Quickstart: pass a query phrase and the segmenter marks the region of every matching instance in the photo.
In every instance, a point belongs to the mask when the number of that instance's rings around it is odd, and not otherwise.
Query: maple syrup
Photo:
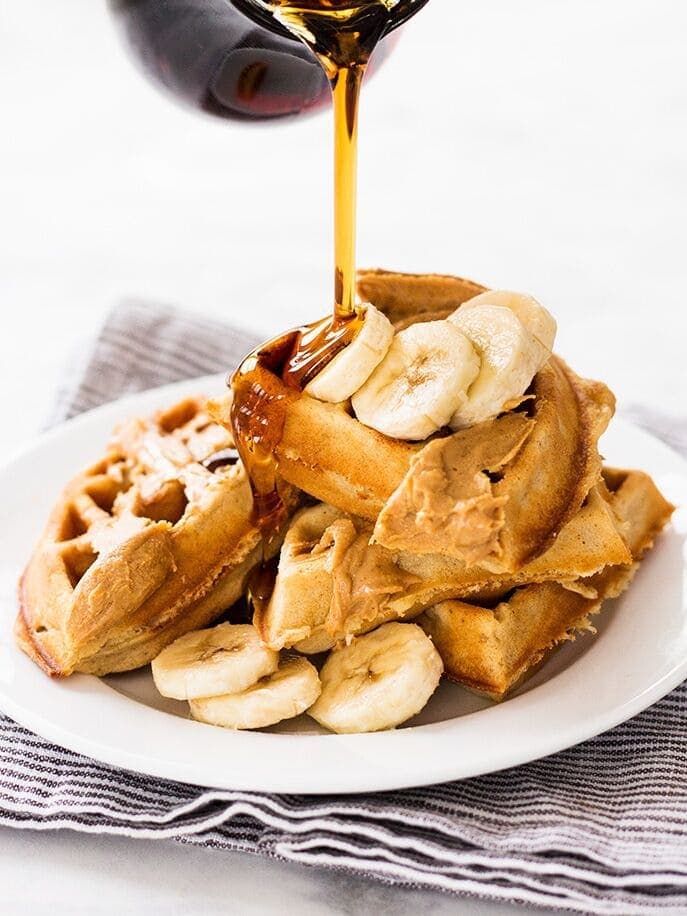
[[[324,70],[332,90],[334,117],[334,219],[335,253],[334,304],[332,314],[312,324],[289,331],[251,352],[230,380],[233,393],[231,420],[236,446],[250,479],[253,494],[255,519],[262,533],[267,555],[286,518],[286,507],[279,491],[278,469],[275,451],[281,441],[288,402],[299,396],[308,383],[353,340],[364,322],[364,310],[355,304],[355,245],[358,111],[362,80],[374,49],[397,16],[407,17],[426,0],[280,0],[251,0],[257,7],[271,11],[275,20],[303,41],[315,53]],[[274,564],[263,562],[249,585],[251,596],[257,614],[270,596],[275,577]]]

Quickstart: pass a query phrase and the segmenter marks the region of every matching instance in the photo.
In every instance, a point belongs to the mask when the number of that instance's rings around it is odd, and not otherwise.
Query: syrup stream
[[[360,91],[365,68],[358,66],[340,70],[332,81],[332,88],[334,112],[334,139],[335,157],[334,180],[335,285],[334,290],[335,318],[345,319],[355,315],[355,250],[356,238],[358,115]]]
[[[276,561],[268,559],[276,553],[276,542],[287,517],[287,508],[279,491],[278,467],[275,452],[281,440],[289,401],[298,397],[309,382],[354,339],[364,321],[364,311],[355,305],[355,266],[358,112],[361,85],[371,54],[386,29],[395,0],[301,0],[297,5],[287,0],[260,0],[261,4],[316,54],[329,80],[332,91],[334,118],[334,227],[335,251],[334,300],[333,315],[281,335],[250,353],[230,380],[233,396],[231,420],[236,447],[249,476],[253,494],[255,521],[263,536],[263,560],[249,581],[249,596],[257,622],[270,597],[276,573]]]

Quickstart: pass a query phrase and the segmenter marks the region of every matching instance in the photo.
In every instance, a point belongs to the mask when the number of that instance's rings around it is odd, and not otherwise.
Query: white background
[[[559,349],[579,371],[610,382],[623,408],[645,408],[685,416],[687,133],[687,7],[683,0],[519,0],[433,0],[407,30],[394,55],[366,89],[362,116],[359,263],[366,265],[460,273],[488,284],[533,291],[559,319]],[[177,107],[144,81],[126,58],[103,5],[93,0],[64,0],[43,4],[3,3],[0,7],[0,315],[1,452],[14,451],[34,435],[47,414],[61,376],[117,301],[132,296],[174,303],[269,333],[326,312],[330,304],[330,126],[326,115],[265,127],[228,124]],[[498,913],[501,909],[387,890],[374,885],[172,845],[0,832],[0,885],[14,912],[157,912],[277,912],[287,900],[304,913],[415,912],[423,901],[437,912]]]

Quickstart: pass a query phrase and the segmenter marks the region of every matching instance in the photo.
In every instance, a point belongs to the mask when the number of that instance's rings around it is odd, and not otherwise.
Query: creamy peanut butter
[[[399,568],[391,553],[380,546],[369,544],[373,528],[361,520],[347,517],[338,519],[328,527],[312,554],[327,550],[327,568],[331,572],[333,583],[332,600],[324,625],[327,632],[337,636],[349,628],[353,618],[358,626],[375,619],[388,598],[404,592],[421,581],[419,577]]]
[[[507,498],[494,493],[495,479],[518,452],[532,432],[535,422],[522,413],[511,413],[497,419],[430,442],[414,458],[406,476],[382,509],[374,529],[373,541],[390,549],[408,550],[418,554],[437,553],[458,558],[469,564],[479,563],[500,555],[499,535],[504,525],[504,508]]]

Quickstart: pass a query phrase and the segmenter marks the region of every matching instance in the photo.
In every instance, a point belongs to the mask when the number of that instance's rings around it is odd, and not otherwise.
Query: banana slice
[[[426,704],[438,685],[443,671],[443,663],[432,642],[416,624],[394,622],[385,624],[369,634],[354,639],[349,645],[332,651],[320,672],[323,692],[308,713],[322,725],[336,733],[357,733],[378,731],[396,727],[419,712]]]
[[[467,390],[479,373],[479,360],[471,343],[459,329],[446,321],[430,321],[413,325],[396,334],[387,355],[352,399],[352,405],[358,419],[366,425],[392,438],[422,441],[446,425],[465,400]]]
[[[546,359],[552,353],[557,331],[557,324],[551,313],[533,297],[526,294],[502,290],[496,290],[483,293],[467,301],[460,306],[460,311],[464,312],[469,309],[485,305],[503,306],[510,309],[516,315],[535,338],[547,350]]]
[[[328,364],[304,389],[307,394],[321,401],[336,403],[348,400],[366,381],[387,353],[391,345],[394,334],[393,326],[385,315],[370,304],[365,306],[365,313],[363,325],[351,343]]]
[[[292,658],[284,661],[276,671],[242,692],[231,695],[223,695],[189,701],[193,719],[213,725],[234,729],[255,729],[267,727],[283,720],[297,716],[307,710],[320,696],[321,686],[317,671],[313,665],[304,658]]]
[[[256,629],[251,625],[234,625],[226,623],[208,629],[191,632],[181,637],[161,652],[152,663],[152,674],[157,689],[163,696],[179,699],[193,699],[243,691],[278,668],[279,654],[264,645]]]
[[[507,403],[522,396],[525,392],[542,363],[546,350],[527,329],[522,322],[508,307],[490,305],[481,305],[465,310],[459,309],[447,320],[462,331],[471,342],[481,357],[481,368],[464,401],[455,412],[450,421],[450,425],[454,430],[473,425],[497,416]]]

